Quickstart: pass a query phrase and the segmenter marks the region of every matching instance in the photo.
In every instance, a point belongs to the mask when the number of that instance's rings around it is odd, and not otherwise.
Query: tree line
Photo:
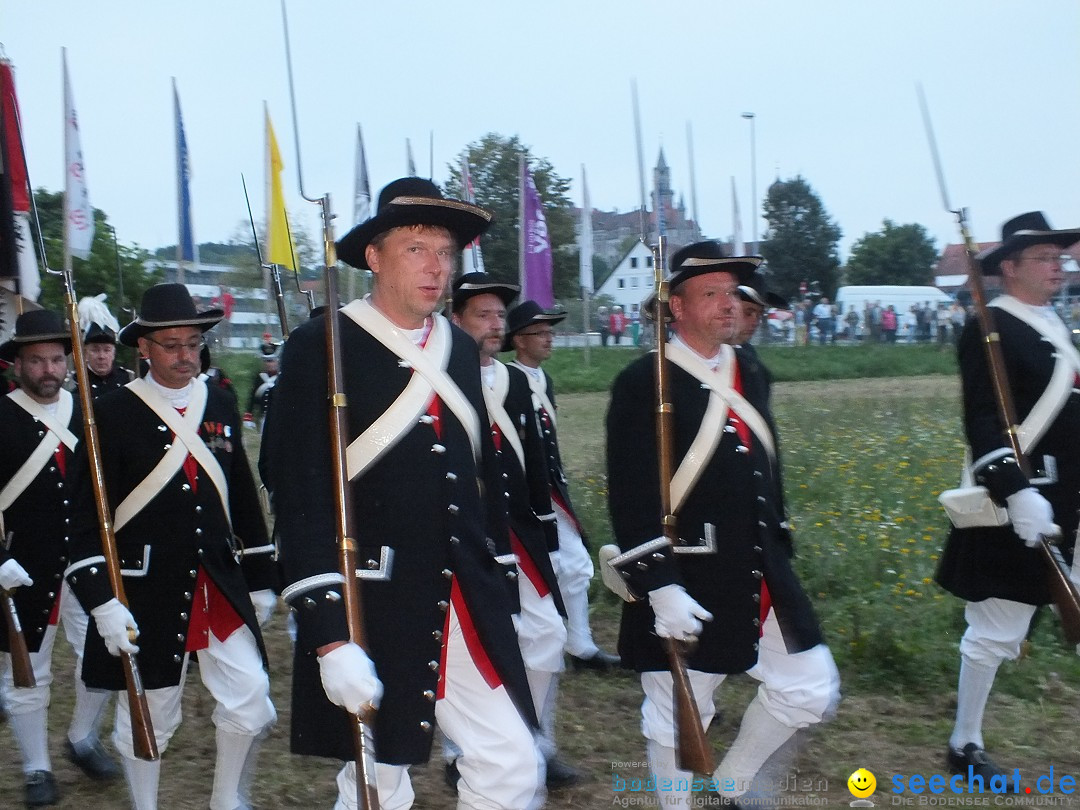
[[[837,249],[842,232],[809,182],[800,175],[771,184],[761,204],[767,227],[759,246],[766,263],[770,288],[791,301],[808,288],[830,296],[841,284],[931,284],[938,253],[933,240],[920,224],[897,224],[885,218],[880,231],[868,233],[854,243],[845,266]],[[493,211],[493,223],[481,241],[486,271],[502,280],[515,283],[518,276],[518,188],[519,160],[524,159],[533,175],[543,205],[553,252],[554,293],[557,299],[575,299],[581,294],[578,285],[579,247],[575,238],[575,208],[569,196],[572,181],[557,174],[549,160],[535,155],[518,137],[489,133],[465,147],[477,203]],[[80,296],[106,292],[111,309],[131,308],[147,287],[161,280],[161,271],[147,272],[145,262],[151,258],[172,259],[176,246],[160,247],[152,253],[136,245],[119,244],[104,212],[94,208],[96,230],[89,260],[75,264],[77,291]],[[235,266],[236,270],[226,282],[238,286],[259,286],[262,279],[248,222],[238,224],[228,244],[200,244],[201,261]],[[54,264],[62,260],[62,194],[39,189],[35,192],[48,259]],[[294,234],[303,278],[317,278],[321,256],[309,234],[298,228]],[[61,309],[63,290],[58,278],[49,275],[42,282],[41,305]],[[450,165],[444,192],[459,199],[465,196],[460,163]],[[593,257],[597,286],[610,270],[601,257]]]

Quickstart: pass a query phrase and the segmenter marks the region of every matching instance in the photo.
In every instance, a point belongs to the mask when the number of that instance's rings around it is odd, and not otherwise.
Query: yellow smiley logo
[[[865,798],[873,794],[876,788],[876,778],[870,771],[864,768],[860,768],[851,774],[847,782],[848,788],[851,794],[857,798]]]

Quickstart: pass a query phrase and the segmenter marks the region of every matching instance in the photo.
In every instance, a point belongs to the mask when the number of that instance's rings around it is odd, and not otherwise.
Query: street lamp
[[[753,248],[752,255],[758,255],[758,219],[757,208],[758,202],[756,194],[756,160],[755,113],[751,112],[743,112],[741,117],[750,121],[751,170],[751,201]]]

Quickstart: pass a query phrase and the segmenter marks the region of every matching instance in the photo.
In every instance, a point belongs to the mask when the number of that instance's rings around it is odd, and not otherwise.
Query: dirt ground
[[[893,794],[894,779],[943,774],[943,754],[955,707],[954,683],[929,684],[924,695],[846,692],[834,721],[797,737],[798,757],[788,766],[778,764],[772,774],[781,807],[850,806],[847,776],[862,766],[877,776],[876,806],[1080,806],[1080,801],[1060,793],[1039,795],[1052,769],[1056,787],[1064,774],[1080,778],[1080,685],[1063,683],[1054,673],[1033,670],[1029,673],[1036,697],[1024,700],[993,694],[985,723],[987,743],[1002,766],[1021,770],[1020,795],[967,795]],[[550,795],[549,808],[598,808],[654,805],[645,793],[631,791],[632,779],[646,780],[643,743],[638,727],[640,687],[632,674],[567,673],[563,680],[557,731],[563,759],[585,772],[580,786]],[[284,609],[280,608],[265,632],[271,663],[271,683],[280,718],[263,747],[254,793],[256,808],[331,808],[337,764],[288,754],[290,653]],[[214,761],[214,740],[210,716],[214,706],[192,667],[186,688],[184,723],[164,757],[159,804],[163,808],[207,808]],[[61,808],[86,809],[128,807],[124,785],[97,785],[82,777],[60,754],[71,705],[72,658],[65,642],[58,641],[50,729],[55,772],[62,792]],[[777,385],[775,396],[857,397],[863,394],[929,397],[956,383],[946,377],[897,380],[865,380]],[[732,677],[717,693],[719,712],[710,733],[718,758],[733,739],[740,717],[756,686],[748,677]],[[443,783],[441,762],[435,753],[430,764],[412,769],[417,808],[454,808],[456,800]],[[0,808],[21,807],[22,789],[14,743],[7,723],[0,725]],[[617,606],[604,595],[593,606],[597,641],[613,650],[618,620]],[[604,395],[560,398],[568,412],[603,413]]]

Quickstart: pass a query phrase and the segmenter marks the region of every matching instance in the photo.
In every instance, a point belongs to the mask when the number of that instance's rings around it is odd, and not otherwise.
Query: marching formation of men
[[[276,721],[262,631],[281,597],[294,623],[291,751],[341,761],[335,808],[357,808],[369,788],[385,810],[414,806],[409,767],[428,761],[438,731],[457,808],[526,810],[583,777],[556,754],[555,715],[564,661],[579,670],[636,672],[642,688],[641,727],[652,786],[662,806],[691,806],[695,775],[681,768],[676,725],[678,682],[671,672],[670,648],[680,649],[703,731],[715,716],[714,694],[729,674],[747,673],[761,684],[708,784],[721,806],[737,806],[763,773],[794,756],[793,735],[832,717],[840,698],[840,678],[811,603],[791,564],[795,545],[784,502],[778,431],[770,409],[771,376],[749,343],[766,307],[778,306],[753,256],[730,256],[716,241],[691,244],[673,255],[666,311],[645,305],[673,333],[666,344],[671,435],[658,436],[656,357],[638,357],[614,381],[606,421],[609,510],[616,544],[600,550],[605,582],[624,599],[616,656],[596,645],[589,619],[594,557],[572,503],[558,439],[554,386],[541,365],[551,357],[554,326],[567,316],[517,298],[520,289],[479,271],[452,277],[456,256],[489,227],[489,211],[447,196],[428,180],[409,176],[384,187],[375,212],[336,243],[339,259],[372,275],[372,293],[300,324],[281,347],[269,340],[243,418],[234,394],[206,379],[206,333],[224,317],[221,310],[200,311],[182,283],[148,288],[134,320],[121,330],[99,298],[84,300],[80,333],[99,441],[88,448],[79,401],[63,388],[73,343],[61,316],[43,309],[21,315],[0,359],[13,365],[18,387],[0,401],[0,596],[22,628],[0,636],[0,691],[22,762],[27,807],[57,804],[59,796],[47,743],[52,653],[59,620],[76,656],[75,701],[64,753],[91,779],[125,777],[134,809],[156,809],[161,762],[134,746],[126,663],[135,655],[158,753],[163,755],[181,722],[181,697],[193,652],[201,680],[212,697],[216,759],[209,799],[211,810],[246,810],[260,744]],[[1038,548],[1044,538],[1063,534],[1062,550],[1070,562],[1079,506],[1080,359],[1061,321],[1045,308],[1062,284],[1060,250],[1080,240],[1080,230],[1055,231],[1035,212],[1006,223],[1001,246],[980,256],[983,273],[1002,275],[1005,294],[992,302],[1031,473],[1002,438],[977,325],[969,322],[959,344],[972,476],[1012,521],[952,531],[937,576],[944,588],[968,601],[955,726],[945,758],[951,768],[988,777],[1004,773],[983,750],[982,720],[998,664],[1017,655],[1036,607],[1050,601]],[[242,436],[254,414],[264,418],[259,469],[275,514],[271,538]],[[327,317],[336,319],[344,418],[334,424],[327,401]],[[113,741],[120,767],[100,743],[101,719],[112,692],[117,693]],[[138,378],[115,364],[116,342],[137,350],[147,373]],[[365,719],[373,760],[357,767],[353,715]],[[350,621],[347,577],[359,584],[363,634]],[[111,524],[101,526],[95,481],[103,482]],[[661,481],[661,446],[671,448],[671,480]],[[343,442],[342,493],[335,483],[337,435]],[[347,543],[358,564],[343,573],[339,543]],[[339,538],[343,509],[350,509],[354,536]],[[16,666],[20,640],[29,652],[30,672]]]

